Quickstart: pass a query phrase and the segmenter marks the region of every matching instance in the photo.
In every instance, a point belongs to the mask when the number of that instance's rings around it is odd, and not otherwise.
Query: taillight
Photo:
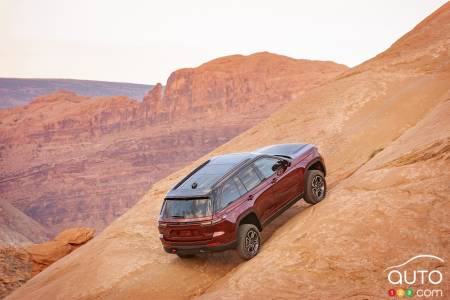
[[[224,215],[222,217],[215,219],[211,220],[213,221],[209,221],[201,222],[200,224],[201,226],[205,226],[214,225],[224,220],[224,219],[228,216]]]

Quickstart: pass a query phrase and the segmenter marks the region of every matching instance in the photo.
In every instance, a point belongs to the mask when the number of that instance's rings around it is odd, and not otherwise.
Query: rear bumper
[[[179,253],[186,254],[207,253],[208,252],[218,252],[236,248],[237,244],[237,240],[229,243],[212,246],[204,245],[166,245],[168,244],[163,245],[164,250],[168,253],[175,254]]]
[[[221,217],[217,223],[205,225],[195,223],[171,222],[173,223],[166,222],[166,226],[161,226],[161,221],[159,225],[160,240],[165,251],[169,253],[184,253],[188,254],[195,253],[222,251],[236,247],[236,227],[235,223]],[[186,231],[190,233],[185,235],[183,231]]]

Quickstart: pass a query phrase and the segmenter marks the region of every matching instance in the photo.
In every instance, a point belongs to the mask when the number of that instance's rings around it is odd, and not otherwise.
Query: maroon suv
[[[280,144],[262,148],[250,153],[236,153],[214,157],[203,163],[172,188],[165,198],[161,211],[159,222],[160,239],[166,252],[176,254],[180,257],[187,257],[200,252],[218,251],[235,248],[244,259],[250,259],[258,253],[261,245],[260,231],[272,220],[303,197],[307,203],[316,204],[326,196],[325,165],[316,147],[309,144]]]

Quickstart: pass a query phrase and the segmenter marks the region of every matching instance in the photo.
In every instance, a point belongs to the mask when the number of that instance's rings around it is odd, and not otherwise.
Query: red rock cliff
[[[152,183],[210,151],[268,116],[281,105],[296,96],[329,80],[345,70],[345,66],[329,62],[299,60],[267,53],[258,53],[250,56],[235,55],[214,60],[197,68],[177,70],[171,75],[165,88],[160,84],[150,91],[142,103],[123,97],[83,97],[67,91],[59,91],[38,98],[27,106],[0,111],[0,190],[2,197],[55,233],[66,227],[83,226],[92,226],[100,230],[130,207],[142,196]]]

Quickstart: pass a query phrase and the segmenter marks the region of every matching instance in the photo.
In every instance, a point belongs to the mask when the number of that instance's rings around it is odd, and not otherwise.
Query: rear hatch
[[[211,224],[213,208],[211,199],[207,198],[199,198],[171,199],[165,199],[162,209],[159,227],[160,232],[165,240],[176,242],[188,242],[205,241],[211,239],[213,232],[209,232],[207,225]]]

